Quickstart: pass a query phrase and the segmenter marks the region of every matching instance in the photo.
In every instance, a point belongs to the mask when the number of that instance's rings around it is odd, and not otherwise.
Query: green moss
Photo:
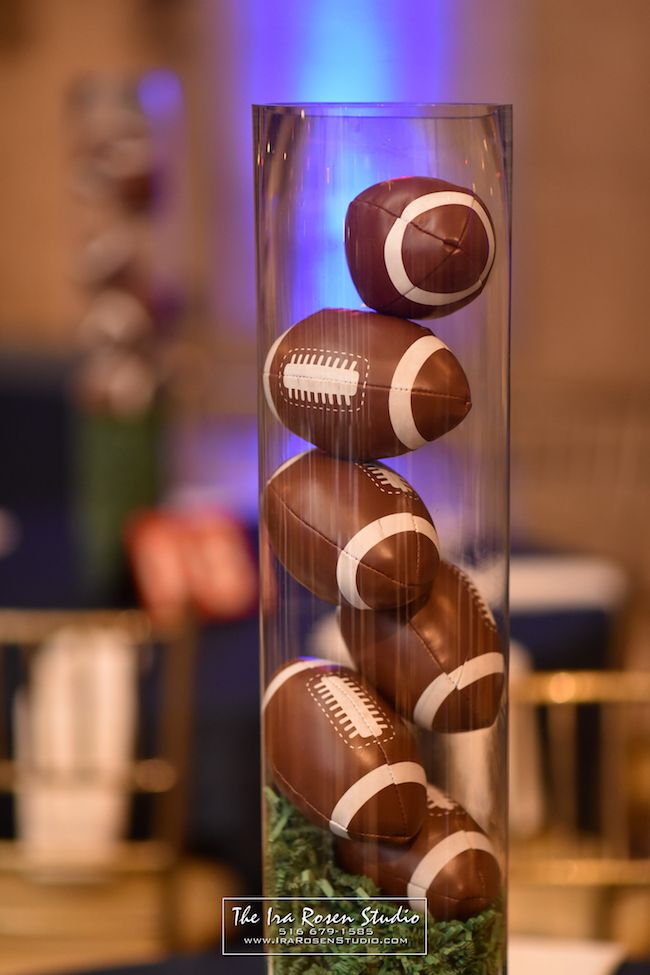
[[[276,956],[273,961],[273,975],[425,975],[497,975],[501,971],[504,947],[504,916],[499,904],[466,921],[436,922],[429,914],[428,925],[428,952],[426,956],[388,955],[384,957],[317,955],[317,949],[310,955]],[[268,838],[265,864],[270,896],[294,897],[298,900],[326,896],[335,898],[326,910],[349,913],[359,906],[348,899],[362,897],[377,898],[381,891],[369,877],[348,875],[335,863],[332,835],[311,824],[286,800],[270,789],[266,789]],[[390,929],[393,936],[408,935],[412,944],[413,936],[410,926],[397,924]],[[293,906],[287,901],[287,911]],[[327,949],[335,953],[336,946]]]

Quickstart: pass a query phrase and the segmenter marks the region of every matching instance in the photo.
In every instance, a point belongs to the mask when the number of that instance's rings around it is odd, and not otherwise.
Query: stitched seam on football
[[[268,488],[273,491],[278,501],[289,515],[311,531],[337,552],[339,553],[343,550],[324,535],[316,528],[293,511],[273,487],[269,483]],[[394,586],[406,591],[418,586],[417,582],[409,583],[394,579],[379,569],[364,563],[364,568],[386,580]],[[350,553],[349,557],[359,565],[362,561]]]
[[[466,583],[474,603],[485,623],[496,633],[498,632],[495,622],[489,613],[482,597],[470,578],[451,562],[446,562],[445,566],[451,570],[461,583]],[[424,638],[413,618],[407,622],[421,643],[429,657],[434,661],[440,670],[440,673],[448,676],[448,672],[441,664],[433,650]],[[468,654],[462,662],[460,667],[464,667],[467,662],[490,651],[486,649],[478,652],[472,656]],[[457,691],[457,686],[450,681]]]
[[[495,622],[483,597],[471,578],[467,573],[463,573],[458,566],[450,562],[447,565],[456,576],[462,584],[466,585],[475,604],[480,614],[489,628],[498,634],[498,629]],[[502,649],[499,645],[499,653]]]
[[[437,658],[436,654],[424,638],[417,626],[411,618],[408,623],[408,624],[424,648],[426,653],[438,668],[439,672],[437,676],[446,675],[449,679],[449,674]],[[449,680],[450,684],[456,689],[450,678]]]
[[[397,801],[399,805],[401,813],[403,825],[406,831],[408,821],[401,794],[393,773],[392,766],[386,751],[385,746],[386,742],[379,739],[375,739],[376,744],[383,757],[394,788],[396,791]],[[349,701],[357,710],[354,700]],[[361,682],[360,685],[365,692],[368,692]],[[395,727],[393,737],[393,739],[398,731]]]
[[[417,289],[428,290],[427,284],[431,278],[437,274],[444,265],[458,252],[467,253],[467,251],[461,246],[461,242],[467,230],[470,218],[469,212],[459,237],[458,241],[453,250],[446,254],[436,266],[424,276],[421,280],[405,293],[404,297],[408,298],[409,293]],[[417,229],[426,234],[428,232],[417,224]],[[443,294],[453,294],[456,292],[439,292]]]
[[[388,768],[389,774],[392,781],[393,787],[395,789],[404,827],[407,833],[407,821],[408,823],[406,812],[398,784],[395,780],[391,765],[380,742],[378,746],[384,757]]]
[[[379,744],[377,737],[373,735],[368,741],[354,745],[348,741],[336,725],[335,721],[318,699],[312,688],[311,684],[321,678],[317,675],[306,681],[306,686],[312,698],[323,713],[332,727],[333,727],[337,735],[347,746],[353,750],[372,747]],[[346,697],[368,729],[370,727],[354,701],[346,693]],[[397,728],[393,727],[392,734],[384,741],[392,741],[395,737]],[[388,717],[379,706],[380,713],[384,718],[388,729],[389,726]],[[368,696],[368,691],[363,685],[357,682],[364,693]]]
[[[456,681],[452,680],[448,671],[443,668],[435,654],[430,648],[428,644],[423,638],[416,625],[409,621],[409,625],[431,659],[436,664],[440,671],[436,679],[444,675],[451,686],[452,690],[450,696],[454,693],[459,695],[468,688],[460,688],[465,666],[472,660],[477,658],[490,651],[482,650],[475,654],[474,657],[468,656],[464,659],[460,665],[461,671]],[[474,716],[475,721],[472,725],[473,730],[490,726],[494,720],[490,721],[484,720],[480,723],[475,713]],[[445,706],[450,698],[446,698],[434,718],[432,729],[437,730],[443,730],[435,726],[438,718],[443,712]],[[499,675],[486,675],[490,677]],[[485,676],[482,680],[486,680]],[[473,683],[469,686],[474,686]]]
[[[304,408],[328,412],[348,413],[360,412],[364,407],[368,385],[367,380],[370,368],[370,362],[367,357],[338,350],[325,349],[315,346],[291,346],[284,354],[275,372],[270,369],[268,375],[278,383],[280,399],[289,406],[299,405]],[[360,389],[360,398],[358,404],[345,406],[338,403],[336,407],[320,403],[318,399],[312,406],[311,397],[306,401],[302,399],[298,400],[289,394],[280,379],[280,374],[288,364],[294,365],[292,358],[298,353],[304,352],[332,356],[344,356],[364,363],[364,373],[360,382],[340,377],[336,379],[318,378],[319,385],[326,389],[328,385],[332,384],[339,388],[343,386],[354,386],[356,391]],[[294,373],[292,379],[309,381],[313,380],[313,376]]]
[[[297,797],[317,815],[320,820],[325,822],[329,825],[331,821],[326,815],[321,812],[299,792],[291,786],[291,785],[273,763],[271,763],[272,772],[277,779],[281,781],[291,795]],[[407,842],[411,837],[411,835],[402,837],[395,834],[379,834],[367,832],[359,833],[354,832],[357,837],[378,840],[382,840],[394,843],[401,839]]]
[[[455,400],[464,404],[470,403],[470,398],[459,396],[453,393],[439,391],[429,390],[425,388],[391,385],[391,388],[396,391],[416,393],[423,396],[443,398]],[[294,405],[315,409],[315,408],[321,408],[317,405],[312,405],[296,400],[294,402],[283,396],[284,401]],[[365,389],[385,392],[387,386],[367,383]],[[280,375],[270,372],[269,376],[276,380],[280,381]],[[304,379],[308,379],[311,377],[303,376],[298,376],[295,378]],[[325,386],[329,381],[325,379],[321,381]],[[353,412],[350,408],[347,412]]]
[[[431,278],[435,276],[449,259],[458,251],[462,251],[462,248],[458,246],[455,250],[445,256],[435,267],[416,283],[412,283],[412,287],[402,294],[401,293],[384,307],[388,308],[404,299],[412,303],[415,303],[408,296],[415,291],[420,290],[429,291],[428,284]],[[467,295],[465,299],[457,299],[450,304],[454,304],[458,301],[466,301],[472,297],[476,297],[484,285],[484,281],[480,288],[477,287],[473,295]],[[455,291],[449,292],[443,291],[434,293],[451,296],[456,293]],[[415,302],[416,306],[420,306],[420,302]]]
[[[420,396],[434,396],[440,399],[449,399],[458,400],[459,403],[470,403],[469,396],[457,396],[453,393],[448,393],[438,392],[432,389],[420,389],[416,386],[391,386],[391,388],[401,393],[416,393]],[[371,383],[368,383],[367,389],[375,389],[384,392],[387,388],[384,386],[376,386]],[[297,402],[297,406],[306,406],[310,409],[316,409],[318,407],[308,404]],[[300,376],[299,379],[307,379],[307,376]]]
[[[395,220],[401,219],[401,214],[393,213],[385,207],[370,201],[358,201],[356,205],[374,208],[386,214]],[[427,229],[420,227],[420,225],[415,225],[422,233],[433,238],[446,246],[451,246],[444,237],[441,237]],[[469,218],[468,216],[462,232],[459,237],[459,241],[466,229]],[[460,248],[455,244],[452,253]],[[411,225],[411,221],[406,225]]]
[[[482,892],[475,894],[473,898],[467,897],[463,900],[483,899],[489,902],[489,898],[487,893],[488,887],[485,877],[485,873],[481,867],[481,861],[479,857],[478,861],[475,865],[476,874],[480,880],[482,887]]]
[[[417,289],[428,290],[427,285],[431,278],[438,274],[440,270],[458,251],[467,255],[467,251],[461,246],[461,242],[467,230],[470,218],[469,212],[456,244],[453,249],[443,257],[437,265],[415,284],[405,293],[404,297],[408,298],[409,293]],[[423,233],[427,234],[428,232],[416,224],[418,230]],[[443,294],[453,294],[456,292],[439,292]]]
[[[423,287],[431,277],[437,274],[442,266],[458,251],[465,252],[461,244],[462,239],[466,233],[470,218],[471,209],[467,207],[469,211],[465,223],[459,236],[457,244],[442,258],[438,264],[416,283],[404,294],[399,294],[390,301],[382,304],[382,308],[389,309],[404,300],[414,304],[408,295],[418,289],[427,290]],[[397,220],[401,220],[401,215],[393,213],[375,203],[360,201],[360,205],[376,208]],[[415,225],[420,232],[438,241],[447,247],[451,246],[442,238],[419,225]],[[444,294],[454,294],[454,292],[440,292]],[[413,222],[408,222],[406,226],[411,226]]]

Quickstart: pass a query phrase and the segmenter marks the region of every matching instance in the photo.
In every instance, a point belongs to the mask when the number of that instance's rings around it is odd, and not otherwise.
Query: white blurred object
[[[127,224],[113,225],[90,238],[81,249],[77,259],[76,276],[80,283],[91,288],[105,287],[117,276],[126,273],[138,260],[138,242],[135,234]]]
[[[551,972],[555,975],[612,975],[624,960],[626,952],[622,945],[606,942],[514,936],[509,937],[508,957],[508,975],[547,975]]]
[[[621,604],[627,593],[627,580],[625,572],[614,562],[604,558],[585,556],[518,556],[511,560],[510,587],[510,609],[518,613],[533,612],[543,609],[612,609]]]
[[[494,786],[503,776],[499,721],[489,728],[438,735],[439,749],[436,772],[445,769],[447,776],[447,789],[481,826],[489,832],[500,819],[500,790]],[[509,792],[510,820],[515,836],[528,836],[536,832],[543,823],[544,811],[540,746],[534,713],[512,707],[509,728],[510,774]],[[510,669],[516,677],[529,669],[526,650],[513,640],[510,645]]]
[[[153,329],[152,319],[142,302],[126,291],[118,288],[107,288],[95,296],[80,326],[80,342],[87,349],[93,349],[98,343],[105,342],[121,345],[133,345],[151,338]]]
[[[536,710],[523,704],[511,703],[509,718],[509,823],[512,835],[517,838],[525,839],[537,834],[543,825],[545,816],[541,750]],[[533,669],[531,658],[526,649],[515,641],[511,641],[510,650],[509,683],[511,688],[520,679]]]
[[[338,610],[326,614],[313,625],[307,637],[305,651],[307,655],[325,659],[335,663],[356,670],[356,665],[350,654],[346,644],[341,634],[338,619]]]
[[[618,607],[626,597],[628,586],[627,576],[617,563],[603,557],[574,555],[519,555],[510,557],[509,600],[511,614],[537,613],[543,611],[598,609],[609,611]],[[500,596],[502,583],[500,563],[486,564],[471,570],[471,577],[489,604],[493,604]]]
[[[78,372],[75,389],[78,401],[88,410],[123,418],[141,415],[151,408],[156,394],[157,379],[153,365],[138,351],[116,347],[97,346],[87,355]]]
[[[438,748],[432,781],[444,784],[444,789],[458,801],[484,830],[491,834],[501,820],[501,782],[504,776],[503,761],[503,746],[499,719],[493,725],[487,728],[437,735]]]
[[[17,830],[26,855],[38,866],[56,865],[56,869],[91,864],[98,865],[110,858],[125,829],[130,795],[129,772],[132,759],[136,717],[136,653],[124,634],[116,629],[65,629],[58,632],[34,655],[28,688],[16,695],[14,717],[18,777]]]

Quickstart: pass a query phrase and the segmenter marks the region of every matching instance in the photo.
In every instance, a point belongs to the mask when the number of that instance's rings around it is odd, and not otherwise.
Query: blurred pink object
[[[186,511],[146,511],[135,516],[127,526],[126,543],[140,597],[155,623],[164,628],[179,625],[190,612],[206,620],[229,620],[244,617],[256,609],[258,590],[258,575],[254,557],[243,526],[224,512],[206,509]]]
[[[135,581],[142,603],[156,626],[166,629],[178,626],[186,616],[190,600],[189,588],[179,538],[179,528],[176,518],[168,514],[154,511],[145,511],[130,519],[126,529],[125,541]]]

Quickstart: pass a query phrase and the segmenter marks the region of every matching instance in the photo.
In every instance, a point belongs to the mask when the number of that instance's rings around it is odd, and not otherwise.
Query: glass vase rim
[[[385,101],[371,102],[306,102],[268,103],[254,103],[252,107],[254,112],[259,112],[308,118],[322,117],[341,118],[405,118],[443,120],[480,118],[494,115],[504,111],[512,112],[512,103],[464,102]]]

